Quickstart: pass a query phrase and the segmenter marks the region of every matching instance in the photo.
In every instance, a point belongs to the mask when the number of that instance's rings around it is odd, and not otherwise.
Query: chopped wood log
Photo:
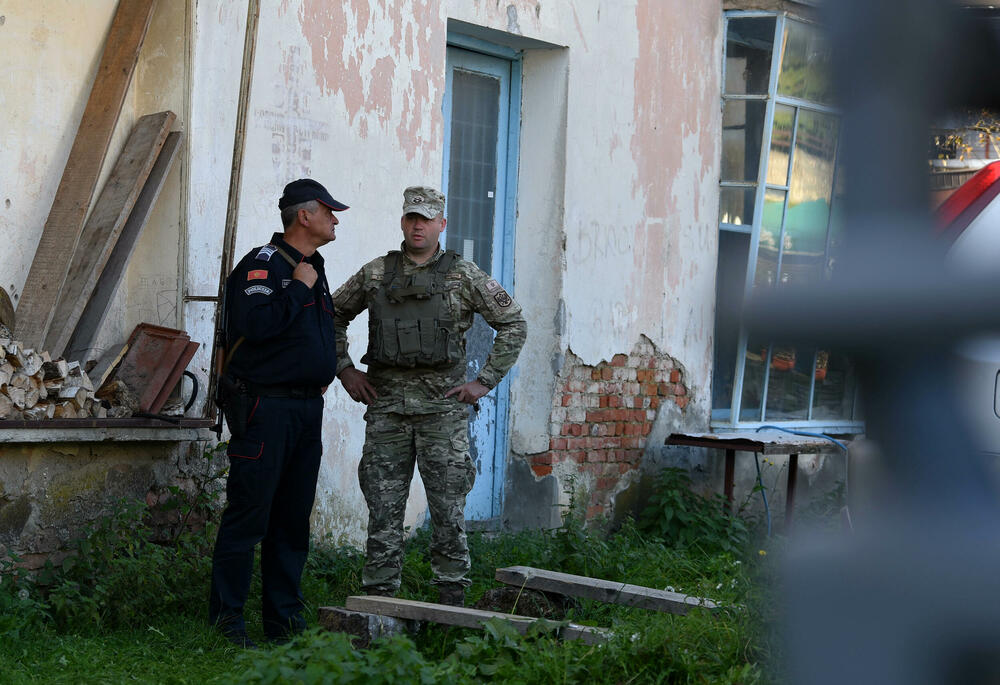
[[[45,400],[48,396],[48,391],[41,377],[41,371],[39,373],[33,376],[29,377],[34,388],[38,392],[39,400]]]
[[[89,391],[94,392],[94,387],[88,375],[83,370],[77,361],[67,363],[68,369],[66,377],[66,385],[82,387]]]
[[[132,416],[134,410],[121,406],[113,406],[108,410],[107,417],[110,418],[128,418]]]
[[[67,400],[73,403],[75,409],[79,412],[84,409],[87,399],[87,392],[84,388],[73,386],[63,388],[58,392],[58,397],[63,400]]]
[[[29,387],[33,387],[31,377],[24,374],[17,370],[11,377],[8,383],[8,387],[18,388],[27,390]]]
[[[32,376],[39,372],[42,366],[43,362],[40,355],[33,350],[27,349],[23,351],[24,362],[21,371],[27,375]]]
[[[42,366],[43,379],[46,381],[59,380],[66,378],[69,372],[69,367],[67,362],[61,358],[56,360],[44,362]]]
[[[40,420],[52,418],[54,417],[54,405],[48,404],[41,404],[23,411],[23,418],[26,420]]]
[[[107,418],[108,414],[108,410],[101,404],[97,402],[94,407],[91,415],[95,418]]]
[[[9,419],[15,408],[13,401],[9,397],[4,394],[0,394],[0,419]]]
[[[101,386],[95,395],[99,399],[107,400],[111,404],[116,407],[122,407],[128,410],[128,416],[139,409],[139,401],[136,395],[125,383],[118,379],[113,379]]]
[[[77,413],[72,402],[63,402],[52,406],[55,406],[54,414],[54,418],[77,418]]]
[[[589,644],[596,644],[606,642],[612,634],[607,629],[573,624],[560,624],[541,619],[497,612],[377,596],[350,596],[345,603],[347,609],[404,619],[421,620],[476,629],[482,629],[484,623],[491,619],[498,619],[507,623],[520,633],[525,634],[531,625],[541,621],[543,625],[549,624],[559,627],[559,635],[565,639],[577,639]]]
[[[18,342],[14,341],[5,346],[6,354],[5,360],[13,366],[18,369],[22,368],[25,363],[25,358],[21,346]]]
[[[8,383],[15,372],[13,366],[8,363],[4,362],[3,364],[0,364],[0,388]]]
[[[22,410],[26,407],[25,400],[25,390],[22,388],[8,386],[5,393],[13,403],[16,409]]]
[[[522,566],[497,569],[495,579],[512,586],[625,605],[683,615],[692,608],[699,607],[713,611],[718,608],[717,603],[712,600],[657,589]]]
[[[24,395],[25,410],[33,407],[39,402],[40,396],[38,391],[32,383],[28,388],[24,389],[25,397]]]

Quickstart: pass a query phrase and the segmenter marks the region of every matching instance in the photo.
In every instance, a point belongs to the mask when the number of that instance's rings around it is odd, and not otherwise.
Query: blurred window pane
[[[817,354],[812,419],[817,420],[840,419],[848,419],[852,417],[857,380],[854,366],[846,355],[821,349]]]
[[[772,185],[786,186],[788,182],[788,174],[795,109],[785,105],[776,105],[774,109],[774,119],[772,129],[768,162],[766,182]]]
[[[783,239],[781,283],[815,283],[823,278],[837,142],[838,120],[830,115],[803,110],[799,112],[795,141],[795,150]]]
[[[765,340],[751,338],[747,345],[744,366],[744,372],[739,421],[759,421],[761,417],[761,411],[765,373],[765,366],[769,351],[769,346]]]
[[[779,245],[786,192],[768,189],[765,193],[758,247],[758,251],[756,267],[754,274],[754,287],[769,287],[775,284],[778,265]]]
[[[829,44],[819,27],[788,19],[785,24],[777,92],[781,95],[822,103],[832,103],[832,88],[829,66],[832,62]]]
[[[780,420],[807,419],[809,399],[813,370],[814,352],[810,347],[773,344],[771,354],[765,414],[765,420]]]
[[[729,19],[726,41],[726,76],[725,93],[730,94],[766,94],[768,89],[776,21],[776,17],[742,17]]]
[[[756,187],[721,187],[720,192],[720,222],[725,224],[742,225],[748,225],[752,223],[755,203]],[[744,255],[744,272],[746,267],[746,260]]]
[[[744,100],[726,100],[723,109],[723,140],[721,181],[745,181],[756,182],[758,177],[766,105],[764,101]]]
[[[742,302],[745,283],[750,236],[744,233],[721,231],[720,238],[716,288],[717,292],[713,387],[713,409],[728,408],[731,403],[739,337],[739,324],[738,317]]]

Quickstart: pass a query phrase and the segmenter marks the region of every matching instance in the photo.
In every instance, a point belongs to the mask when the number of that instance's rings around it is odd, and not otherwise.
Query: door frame
[[[498,192],[495,199],[494,228],[500,232],[499,240],[494,235],[494,252],[500,251],[500,274],[490,274],[509,292],[516,297],[514,286],[514,239],[516,222],[518,165],[521,107],[522,53],[517,50],[449,30],[447,37],[447,48],[457,48],[468,52],[502,60],[510,64],[507,110],[505,158],[504,169],[497,169],[504,182],[502,194]],[[509,421],[510,377],[508,373],[495,389],[497,404],[493,480],[490,505],[491,515],[488,521],[498,521],[502,513],[509,441]],[[446,87],[442,105],[444,121],[442,180],[442,189],[447,198],[451,140],[450,131],[451,87]],[[446,84],[451,84],[451,62],[446,60]],[[502,143],[498,139],[498,153]],[[502,216],[502,221],[497,222],[497,218]],[[502,127],[498,135],[504,134]]]

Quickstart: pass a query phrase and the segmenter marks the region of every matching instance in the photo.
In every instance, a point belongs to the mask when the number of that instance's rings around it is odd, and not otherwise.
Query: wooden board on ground
[[[166,111],[141,117],[133,128],[89,217],[80,236],[67,271],[66,276],[45,341],[44,348],[58,354],[63,353],[123,228],[150,173],[176,117],[173,112]]]
[[[61,179],[39,241],[16,311],[15,337],[29,347],[40,347],[45,339],[96,185],[138,58],[151,19],[153,0],[120,0],[105,45],[95,80]]]
[[[63,356],[69,359],[83,360],[89,353],[110,307],[115,293],[122,281],[129,261],[141,234],[152,212],[179,149],[183,133],[171,132],[167,137],[142,190],[103,269],[84,310],[70,338]]]
[[[611,636],[611,632],[604,628],[585,626],[574,624],[561,624],[536,618],[483,610],[377,596],[350,596],[345,603],[346,609],[403,619],[424,621],[475,629],[482,629],[484,623],[491,619],[499,619],[509,624],[522,634],[526,633],[529,627],[539,621],[559,627],[559,636],[565,639],[580,640],[588,644],[596,644],[606,642]]]
[[[523,566],[515,566],[496,570],[495,579],[509,585],[570,596],[683,615],[693,608],[699,607],[714,611],[719,607],[713,600],[635,585],[592,578]]]

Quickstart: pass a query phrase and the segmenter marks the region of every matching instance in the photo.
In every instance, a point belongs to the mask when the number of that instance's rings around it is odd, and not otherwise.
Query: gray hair
[[[318,209],[319,204],[316,200],[310,200],[305,202],[283,208],[280,214],[283,226],[286,230],[292,224],[296,217],[299,210],[305,209],[311,213]]]

